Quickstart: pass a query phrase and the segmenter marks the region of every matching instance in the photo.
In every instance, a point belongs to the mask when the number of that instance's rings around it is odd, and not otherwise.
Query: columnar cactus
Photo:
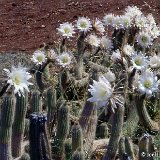
[[[28,97],[28,93],[24,93],[26,94],[23,96],[19,96],[17,93],[16,98],[16,102],[15,115],[14,122],[12,128],[13,129],[12,134],[12,154],[14,158],[15,156],[15,158],[20,156],[21,154],[22,145],[24,133],[25,125],[25,118],[27,110]]]
[[[47,117],[47,122],[50,133],[52,129],[52,127],[51,129],[50,123],[53,123],[54,120],[54,125],[56,121],[57,111],[56,100],[57,102],[56,90],[53,88],[49,88],[47,92],[47,104],[48,108]]]
[[[15,103],[14,97],[11,95],[6,95],[3,100],[1,107],[1,111],[0,128],[0,159],[3,160],[12,160],[11,145],[12,126],[14,117]]]
[[[51,155],[50,144],[48,138],[48,134],[46,124],[46,120],[47,120],[45,115],[33,114],[31,114],[30,119],[30,125],[29,136],[30,152],[30,156],[31,160],[51,160]]]
[[[67,103],[62,103],[61,107],[59,108],[58,115],[58,120],[56,136],[54,139],[55,140],[51,143],[52,147],[53,159],[63,159],[64,157],[64,143],[67,136],[69,132],[69,109],[67,105],[65,104]]]
[[[78,151],[75,151],[72,157],[72,160],[85,160],[85,155],[83,151],[82,151],[76,150]]]
[[[65,150],[65,160],[71,160],[72,156],[72,143],[71,139],[67,139],[65,142],[64,146]]]
[[[145,95],[140,96],[138,95],[137,95],[135,100],[136,104],[137,111],[140,121],[140,122],[145,128],[150,130],[151,131],[155,131],[155,132],[159,131],[159,127],[157,123],[152,120],[149,115],[145,106]]]
[[[139,159],[142,160],[153,160],[154,158],[154,147],[153,140],[151,136],[147,134],[143,135],[145,136],[142,136],[139,142]]]
[[[30,160],[30,157],[28,153],[24,153],[20,158],[19,160]]]
[[[81,127],[77,121],[73,126],[72,129],[72,150],[73,152],[77,150],[78,149],[84,150],[83,149],[83,135]]]
[[[103,124],[102,122],[98,128],[97,134],[97,138],[108,138],[108,128],[107,123],[104,122]]]
[[[121,137],[119,141],[119,152],[118,150],[119,154],[119,159],[122,160],[123,160],[123,159],[125,152],[125,138],[123,137]]]
[[[41,113],[42,111],[42,101],[40,92],[37,90],[38,91],[33,91],[31,99],[31,112],[33,113],[34,112]]]
[[[121,135],[123,123],[124,110],[124,106],[117,106],[117,109],[116,109],[114,114],[113,117],[111,132],[111,136],[109,140],[109,143],[107,147],[107,150],[103,158],[103,160],[111,160],[115,158],[118,147],[119,140]]]

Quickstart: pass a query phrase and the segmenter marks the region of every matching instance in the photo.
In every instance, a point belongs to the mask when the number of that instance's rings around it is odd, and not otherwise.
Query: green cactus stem
[[[47,94],[47,104],[48,108],[47,117],[47,123],[49,130],[50,135],[51,135],[53,128],[56,123],[57,117],[57,105],[56,107],[57,95],[56,90],[52,87],[48,89]]]
[[[64,146],[65,152],[65,160],[71,160],[72,156],[72,143],[71,139],[67,139],[65,142]]]
[[[58,116],[58,121],[57,128],[56,137],[55,137],[53,142],[51,142],[52,148],[52,154],[53,152],[52,158],[55,159],[63,159],[65,155],[64,154],[64,146],[65,140],[69,132],[69,109],[67,105],[66,106],[66,102],[63,102],[60,108],[59,107]]]
[[[139,142],[139,160],[153,160],[154,158],[154,148],[153,139],[150,135],[146,134],[144,134],[141,138]]]
[[[103,159],[104,160],[111,160],[115,158],[118,147],[119,140],[121,135],[123,123],[124,111],[124,106],[118,106],[117,104],[117,110],[116,108],[115,112],[113,116],[113,119],[111,131],[111,136],[109,140],[109,143],[107,147],[107,151],[106,151],[104,156]]]
[[[122,160],[123,160],[123,159],[125,152],[125,137],[121,137],[119,141],[119,150],[118,148],[119,152],[118,150],[119,154],[119,159]]]
[[[82,78],[82,74],[84,70],[83,69],[83,58],[84,54],[85,42],[84,43],[85,36],[84,32],[82,32],[77,41],[77,58],[76,56],[77,63],[75,71],[76,75],[76,77],[78,80]]]
[[[99,127],[97,132],[97,136],[95,137],[100,138],[104,139],[109,137],[107,136],[109,135],[108,132],[108,128],[107,123],[103,122],[105,123],[101,123]]]
[[[20,158],[19,160],[30,160],[30,157],[28,153],[24,153]]]
[[[38,91],[33,91],[31,99],[31,112],[33,113],[34,112],[41,113],[42,111],[42,102],[41,93],[37,90]]]
[[[79,150],[75,151],[72,157],[72,160],[85,160],[85,155],[83,151],[77,151]]]
[[[3,100],[2,103],[1,107],[1,111],[0,128],[0,160],[12,160],[11,145],[12,128],[12,126],[14,118],[15,102],[15,98],[11,95],[6,95]]]
[[[12,154],[14,158],[15,156],[15,158],[20,156],[21,154],[22,145],[23,141],[25,126],[25,118],[27,110],[28,97],[28,93],[24,93],[26,94],[23,96],[18,96],[20,95],[16,94],[16,102],[15,115],[14,122],[12,128]]]
[[[158,124],[151,119],[147,111],[145,104],[145,95],[137,95],[135,99],[137,111],[139,118],[140,122],[145,128],[151,130],[149,131],[157,132],[159,131],[159,127]]]
[[[133,145],[131,139],[129,137],[125,137],[125,150],[129,158],[132,158],[130,159],[135,160],[134,152],[133,149]]]
[[[78,149],[83,150],[83,135],[81,127],[77,121],[72,127],[72,152],[76,151]]]

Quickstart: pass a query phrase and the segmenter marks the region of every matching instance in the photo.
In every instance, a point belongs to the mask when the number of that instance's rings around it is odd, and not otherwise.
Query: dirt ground
[[[94,17],[98,17],[102,18],[105,13],[118,13],[122,12],[125,7],[129,5],[135,5],[141,8],[146,13],[152,13],[157,19],[160,23],[159,13],[160,15],[160,4],[159,0],[125,0],[67,0],[0,0],[0,52],[20,51],[24,51],[30,53],[31,53],[42,44],[48,42],[52,43],[57,40],[58,37],[56,29],[60,23],[67,21],[72,21],[76,20],[78,16],[87,16],[92,19]]]

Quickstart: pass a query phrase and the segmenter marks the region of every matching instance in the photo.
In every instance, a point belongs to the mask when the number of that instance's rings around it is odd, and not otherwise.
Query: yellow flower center
[[[39,55],[38,57],[37,55],[37,60],[40,62],[44,61],[43,60],[43,56]]]
[[[82,28],[86,28],[87,26],[86,22],[81,22],[80,27]]]
[[[66,56],[65,55],[62,59],[62,61],[64,64],[68,62],[68,57]]]
[[[136,65],[140,66],[142,64],[142,60],[140,59],[136,59],[135,62]]]
[[[17,74],[17,76],[16,74],[14,78],[14,82],[17,86],[18,85],[21,83],[21,76]]]
[[[70,33],[70,29],[68,28],[64,28],[64,32],[67,34]]]
[[[152,84],[153,83],[149,80],[146,80],[144,83],[144,87],[147,88],[151,88]]]
[[[148,40],[146,36],[142,36],[141,40],[142,38],[142,42],[144,42],[144,43],[148,41],[146,40]]]
[[[99,92],[100,97],[104,97],[105,96],[107,91],[102,88],[101,87],[100,94]]]

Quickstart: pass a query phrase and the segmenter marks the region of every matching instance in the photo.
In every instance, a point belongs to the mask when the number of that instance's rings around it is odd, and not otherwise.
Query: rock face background
[[[100,1],[94,0],[0,0],[0,53],[4,52],[17,51],[24,51],[28,53],[31,53],[42,44],[47,42],[53,43],[58,37],[56,29],[60,22],[69,21],[73,22],[79,16],[88,16],[89,18],[98,17],[102,18],[105,13],[117,13],[117,14],[122,12],[126,6],[131,5],[135,5],[142,9],[143,13],[152,13],[160,23],[159,13],[160,15],[160,5],[159,0],[144,0],[146,1],[140,0],[98,0]]]

